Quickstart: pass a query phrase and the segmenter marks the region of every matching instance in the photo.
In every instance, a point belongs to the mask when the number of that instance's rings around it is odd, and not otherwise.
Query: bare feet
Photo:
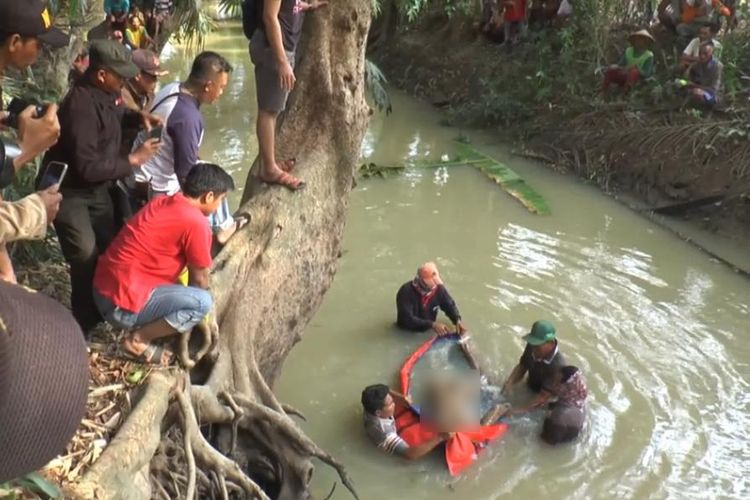
[[[278,163],[271,168],[270,172],[265,169],[263,169],[259,177],[264,183],[280,185],[294,191],[301,189],[305,186],[305,182],[288,173],[290,171],[294,168],[294,160],[286,160],[280,164]]]

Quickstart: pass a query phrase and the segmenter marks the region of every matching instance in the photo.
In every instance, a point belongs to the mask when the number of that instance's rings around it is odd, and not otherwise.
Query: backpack
[[[263,11],[263,0],[243,0],[241,4],[242,21],[243,31],[246,38],[250,40],[257,29],[261,28]]]

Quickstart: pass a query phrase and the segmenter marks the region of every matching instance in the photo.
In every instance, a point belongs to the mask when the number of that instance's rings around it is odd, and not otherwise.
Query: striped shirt
[[[376,446],[390,454],[394,454],[403,455],[409,447],[407,443],[401,438],[397,434],[395,421],[393,417],[384,419],[365,412],[364,417],[364,424],[367,435]]]

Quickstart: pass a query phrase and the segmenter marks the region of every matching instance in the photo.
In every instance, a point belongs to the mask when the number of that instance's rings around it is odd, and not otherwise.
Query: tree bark
[[[197,497],[224,495],[229,484],[253,497],[252,485],[259,485],[270,498],[295,500],[309,497],[308,486],[312,473],[311,458],[317,458],[337,469],[345,485],[354,491],[343,467],[306,437],[271,391],[290,349],[300,340],[306,325],[312,319],[332,281],[340,252],[350,189],[370,111],[365,100],[364,70],[366,41],[371,17],[371,0],[333,0],[326,8],[307,14],[296,67],[297,82],[284,117],[280,121],[277,137],[279,158],[296,158],[296,173],[307,182],[305,190],[293,193],[277,186],[269,187],[256,181],[257,161],[247,180],[242,210],[250,212],[253,221],[230,240],[215,262],[211,282],[219,334],[216,349],[197,364],[191,375],[193,385],[185,390],[186,396],[179,398],[182,409],[189,400],[195,412],[182,412],[184,422],[192,417],[211,431],[210,447],[196,425],[184,424],[182,431],[207,483],[216,485]],[[112,470],[102,470],[107,449],[88,474],[105,479]],[[164,417],[155,412],[141,412],[152,421],[138,423],[147,430]],[[216,450],[218,450],[241,466],[236,471]],[[101,498],[122,498],[122,493],[110,490]],[[130,456],[130,463],[141,463]]]

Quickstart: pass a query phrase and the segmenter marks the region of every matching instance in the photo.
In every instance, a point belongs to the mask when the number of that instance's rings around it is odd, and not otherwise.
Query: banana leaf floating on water
[[[377,176],[384,178],[391,174],[400,173],[407,168],[432,168],[462,166],[470,166],[479,170],[496,183],[504,190],[523,204],[530,212],[540,215],[546,215],[550,213],[550,209],[543,197],[512,169],[490,157],[483,154],[464,142],[457,141],[457,156],[448,160],[447,156],[444,161],[417,161],[406,164],[396,165],[379,165],[371,162],[360,166],[358,172],[362,177],[367,178]]]
[[[522,178],[514,171],[505,165],[478,151],[468,144],[458,141],[457,148],[459,157],[479,170],[500,186],[509,194],[522,203],[530,212],[540,215],[546,215],[550,213],[550,209],[543,197],[537,192]]]

